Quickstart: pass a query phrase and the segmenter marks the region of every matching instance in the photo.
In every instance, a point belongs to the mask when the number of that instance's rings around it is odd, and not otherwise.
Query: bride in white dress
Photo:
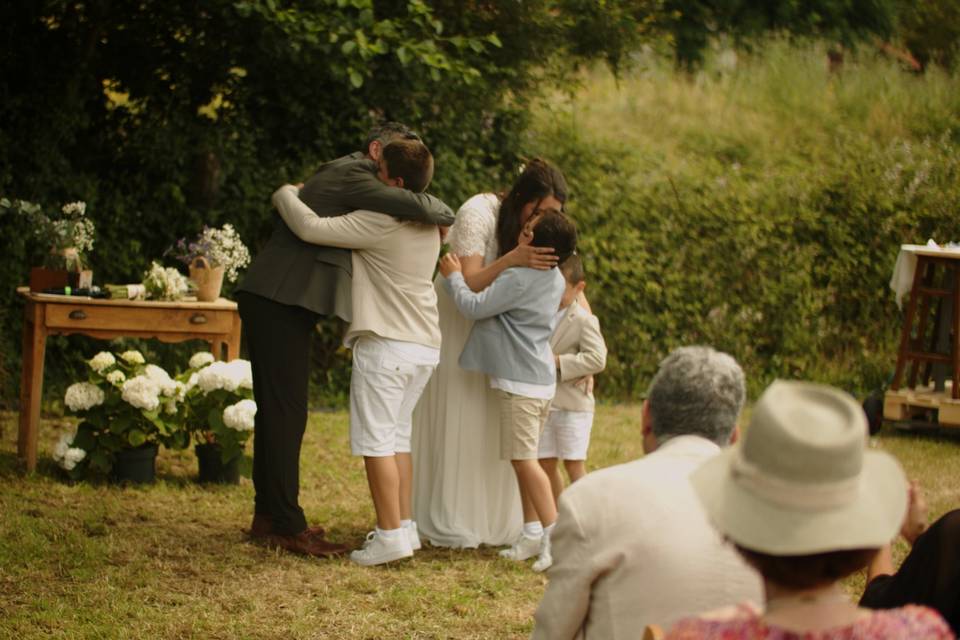
[[[436,546],[475,548],[482,544],[499,545],[512,544],[520,535],[523,520],[517,482],[509,461],[500,460],[498,403],[486,375],[461,369],[457,363],[472,326],[459,312],[438,278],[436,286],[442,343],[439,363],[413,414],[412,454],[414,459],[413,508],[420,535]],[[548,269],[557,263],[551,249],[528,246],[530,235],[521,233],[529,217],[539,210],[562,209],[568,193],[563,173],[540,159],[530,163],[503,199],[490,192],[470,197],[459,210],[448,238],[451,250],[460,258],[465,280],[474,292],[486,288],[506,267],[519,266]]]

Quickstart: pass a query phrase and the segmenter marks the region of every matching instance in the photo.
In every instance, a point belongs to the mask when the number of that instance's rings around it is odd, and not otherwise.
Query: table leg
[[[211,353],[213,354],[216,360],[224,360],[224,353],[225,341],[218,338],[209,340],[210,348]],[[226,361],[229,361],[230,357],[227,357]]]
[[[926,270],[927,260],[922,256],[918,256],[912,287],[902,327],[895,373],[891,385],[891,390],[895,391],[899,390],[907,361],[907,354],[910,350],[912,327],[917,308],[917,303],[920,296],[920,289],[923,285],[923,276]]]
[[[229,336],[227,343],[227,361],[232,360],[240,357],[241,329],[241,321],[238,313],[234,315],[233,328]]]
[[[952,329],[952,390],[951,395],[954,400],[960,399],[960,268],[955,268],[954,273],[952,302],[953,306]]]
[[[18,441],[18,456],[25,461],[27,472],[33,472],[36,467],[38,431],[41,405],[46,333],[43,316],[43,307],[29,301],[25,308],[23,333],[22,366]]]

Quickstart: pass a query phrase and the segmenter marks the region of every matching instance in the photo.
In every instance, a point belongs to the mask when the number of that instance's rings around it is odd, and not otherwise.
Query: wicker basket
[[[202,256],[197,256],[189,266],[189,271],[190,279],[197,285],[197,291],[196,296],[198,301],[214,301],[219,298],[224,276],[224,267],[220,266],[211,266],[209,262]]]

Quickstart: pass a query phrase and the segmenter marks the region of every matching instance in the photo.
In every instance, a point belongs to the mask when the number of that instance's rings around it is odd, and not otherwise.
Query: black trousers
[[[319,315],[305,308],[282,304],[248,292],[238,292],[237,299],[252,368],[254,396],[257,404],[255,420],[253,460],[253,481],[255,492],[255,512],[271,518],[274,531],[279,534],[296,534],[307,528],[306,519],[298,501],[300,452],[308,414],[308,393],[310,346]]]

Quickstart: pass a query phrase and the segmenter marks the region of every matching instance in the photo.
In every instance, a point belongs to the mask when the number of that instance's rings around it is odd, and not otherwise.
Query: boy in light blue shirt
[[[483,291],[473,293],[464,281],[457,256],[451,253],[441,259],[440,268],[448,291],[461,313],[475,322],[459,360],[461,368],[487,373],[499,397],[500,417],[501,458],[511,462],[517,477],[524,513],[524,533],[516,544],[500,552],[502,556],[517,560],[539,556],[533,567],[535,571],[544,571],[552,564],[549,537],[556,519],[556,510],[549,478],[538,463],[538,443],[556,385],[556,365],[549,343],[555,316],[565,289],[565,280],[559,269],[542,270],[520,267],[507,269]],[[534,223],[532,245],[553,248],[561,264],[575,252],[576,228],[572,221],[560,212],[546,211]]]

